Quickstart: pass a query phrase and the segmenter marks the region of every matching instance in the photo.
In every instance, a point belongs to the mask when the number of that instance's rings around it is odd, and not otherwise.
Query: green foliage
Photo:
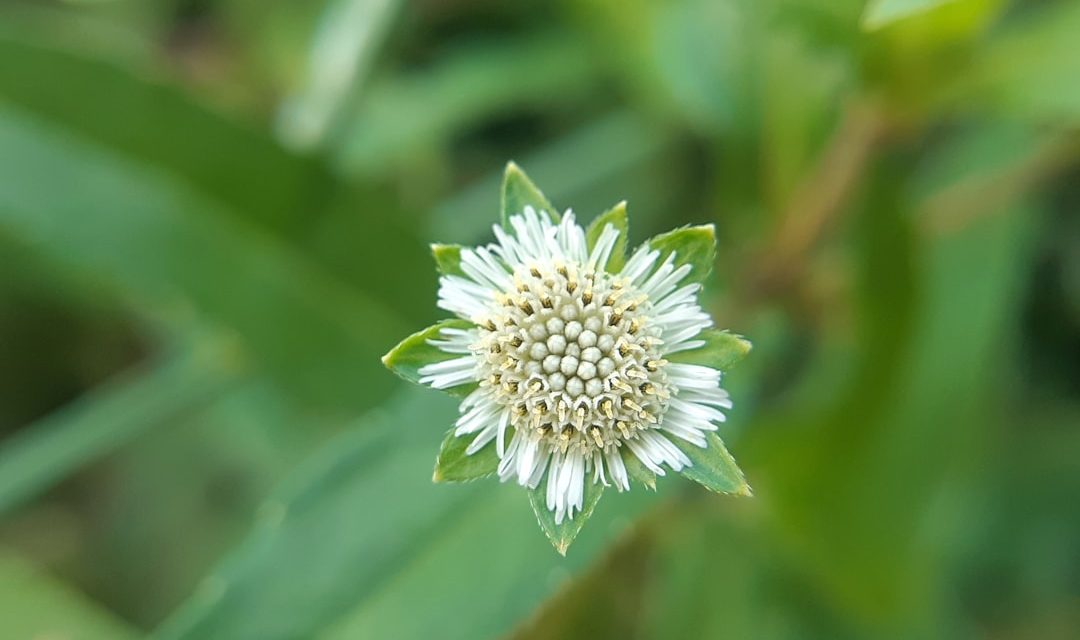
[[[715,230],[712,224],[677,229],[657,236],[648,241],[649,248],[660,252],[659,261],[663,262],[671,253],[675,255],[673,265],[677,268],[685,264],[691,265],[691,269],[688,275],[682,282],[684,283],[704,281],[712,271],[715,258]]]
[[[1076,637],[1075,576],[1080,555],[1077,330],[1077,144],[1080,5],[1073,1],[929,0],[578,0],[564,3],[210,2],[192,3],[0,3],[0,547],[0,637],[257,639],[294,638],[799,638]],[[466,482],[495,470],[494,446],[465,457],[469,439],[445,434],[456,401],[429,390],[409,391],[377,361],[401,336],[436,321],[437,273],[459,273],[460,247],[491,241],[490,223],[531,205],[557,216],[552,201],[601,214],[588,229],[591,245],[606,221],[625,229],[624,201],[633,202],[636,239],[693,223],[649,242],[709,279],[701,304],[718,323],[702,346],[669,359],[721,367],[735,406],[705,449],[679,443],[695,463],[684,478],[657,478],[632,455],[624,458],[633,489],[587,495],[587,511],[558,526],[511,482]],[[422,337],[395,352],[393,365],[408,380],[435,353]],[[692,485],[735,494],[749,490],[720,440],[732,445],[758,499],[718,499]]]
[[[407,337],[382,357],[383,364],[403,379],[418,385],[422,376],[419,371],[423,366],[451,359],[457,356],[448,353],[431,344],[431,340],[444,339],[440,331],[447,328],[466,329],[473,327],[473,323],[459,319],[448,319],[443,321]],[[471,391],[470,385],[462,385],[448,390],[457,395],[464,395]]]
[[[589,225],[586,230],[586,237],[587,245],[591,251],[608,223],[620,234],[611,253],[606,265],[600,265],[610,272],[616,273],[621,270],[626,258],[626,248],[629,229],[626,202],[623,201],[596,217]]]
[[[557,523],[555,517],[555,512],[548,508],[546,501],[546,494],[550,475],[545,475],[544,479],[539,486],[528,491],[529,500],[538,523],[559,554],[565,556],[570,545],[581,531],[593,512],[604,492],[604,485],[591,482],[585,482],[582,510],[576,513],[572,519],[568,514],[561,522]]]
[[[432,255],[435,261],[439,273],[443,275],[463,275],[464,272],[460,269],[461,253],[462,247],[458,245],[438,244],[431,244]]]
[[[746,339],[723,330],[710,329],[702,332],[699,338],[706,343],[698,348],[674,353],[669,356],[670,361],[702,365],[712,367],[722,371],[726,371],[734,366],[744,358],[750,351],[752,347],[751,343]]]
[[[496,472],[499,460],[495,446],[491,444],[470,455],[465,451],[476,436],[455,436],[452,428],[443,441],[436,462],[433,477],[434,482],[465,482],[489,477]],[[508,427],[507,440],[513,435],[513,429]]]
[[[679,473],[714,492],[750,496],[751,490],[742,473],[720,439],[714,434],[708,434],[706,447],[700,447],[677,438],[671,440],[676,447],[683,451],[692,462],[692,466],[686,467]]]
[[[90,640],[125,640],[140,637],[134,629],[79,593],[71,587],[48,576],[46,572],[5,549],[0,556],[0,616],[4,621],[4,632],[16,638],[52,638],[69,637]]]
[[[877,29],[888,25],[893,22],[918,13],[928,11],[938,6],[955,0],[871,0],[867,5],[861,21],[865,29]]]
[[[553,207],[543,194],[516,164],[509,162],[506,167],[503,179],[500,204],[501,218],[503,225],[509,228],[509,216],[523,212],[526,206],[530,206],[538,212],[546,212],[556,223],[560,218],[558,211]]]
[[[384,636],[395,631],[409,637],[470,638],[475,634],[494,635],[505,631],[555,586],[534,576],[553,570],[575,571],[606,539],[592,537],[580,558],[568,563],[553,555],[537,529],[518,488],[487,482],[448,487],[430,483],[431,429],[425,427],[448,415],[453,406],[438,394],[417,390],[395,399],[318,452],[261,506],[259,520],[249,537],[203,583],[199,590],[159,631],[155,637],[215,639]],[[416,608],[417,598],[431,589],[442,595],[429,607]],[[474,577],[472,590],[453,589],[465,575]],[[613,509],[611,516],[633,512],[635,506],[624,502]],[[397,497],[389,503],[381,498],[389,490]]]
[[[0,449],[0,514],[41,493],[79,468],[102,456],[142,431],[165,424],[176,415],[229,390],[240,373],[237,363],[230,361],[227,349],[208,340],[200,345],[197,353],[179,355],[149,371],[132,372],[126,379],[96,390],[77,404],[34,425]]]

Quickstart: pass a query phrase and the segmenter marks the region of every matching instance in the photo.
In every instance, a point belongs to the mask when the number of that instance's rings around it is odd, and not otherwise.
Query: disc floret
[[[547,264],[531,263],[513,270],[513,289],[497,297],[498,309],[479,324],[479,338],[470,348],[477,358],[483,386],[491,388],[496,402],[511,410],[510,424],[517,432],[533,433],[536,440],[562,455],[575,451],[591,459],[599,452],[619,447],[662,419],[670,393],[658,330],[648,322],[649,299],[626,279],[561,261]]]

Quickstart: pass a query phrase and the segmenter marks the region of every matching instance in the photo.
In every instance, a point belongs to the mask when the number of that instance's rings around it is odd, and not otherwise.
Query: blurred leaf
[[[991,110],[1059,125],[1074,126],[1080,121],[1080,84],[1075,79],[1080,76],[1080,55],[1077,55],[1075,34],[1080,31],[1080,2],[1052,2],[1033,9],[1028,15],[1002,28],[1001,32],[983,46],[971,69],[956,78],[952,91],[952,98],[966,102],[960,106]]]
[[[955,0],[870,0],[865,9],[862,19],[862,25],[864,29],[873,30],[881,28],[891,23],[950,2]]]
[[[136,76],[109,64],[43,48],[39,45],[0,37],[0,58],[7,62],[0,67],[0,92],[8,102],[34,112],[37,117],[50,120],[131,157],[138,158],[184,176],[185,181],[230,207],[232,213],[244,215],[251,221],[279,232],[295,232],[325,191],[329,178],[317,162],[291,155],[259,133],[244,129],[209,111],[200,108],[174,88]],[[72,94],[81,96],[78,101],[71,101]]]
[[[573,202],[577,211],[605,210],[612,201],[626,200],[635,202],[635,224],[637,229],[647,229],[661,215],[671,211],[673,206],[671,184],[678,184],[686,175],[672,153],[675,142],[672,132],[629,111],[620,111],[600,117],[557,139],[525,157],[525,162],[534,177],[561,201]],[[485,177],[438,206],[433,219],[433,235],[441,239],[470,243],[489,237],[492,222],[491,201],[499,193],[505,173],[501,171],[490,171]],[[612,147],[620,149],[618,154],[611,154]]]
[[[764,197],[767,214],[742,223],[759,225],[760,233],[767,232],[768,225],[791,208],[803,195],[799,190],[810,175],[832,136],[839,135],[841,121],[850,115],[851,94],[859,90],[855,85],[852,56],[841,55],[831,47],[814,46],[806,41],[801,30],[774,29],[763,34],[761,43],[760,140],[754,139],[754,146],[725,150],[725,157],[730,159],[721,167],[725,202],[733,199],[731,191],[747,192],[744,197],[754,200]],[[753,177],[755,171],[759,171],[764,193],[759,197]],[[745,154],[756,154],[755,162],[761,166],[739,166],[746,162]],[[842,4],[836,0],[829,5]]]
[[[625,261],[628,230],[627,203],[623,201],[595,218],[589,225],[586,231],[587,246],[591,252],[604,229],[609,223],[619,234],[606,265],[599,266],[614,274],[620,272]]]
[[[538,213],[547,212],[554,222],[558,222],[560,217],[558,213],[537,187],[515,163],[511,162],[506,167],[503,180],[500,203],[501,217],[504,227],[509,228],[509,218],[513,215],[521,214],[527,206],[535,209]]]
[[[416,384],[420,384],[421,375],[418,370],[426,365],[460,357],[460,354],[451,354],[430,343],[431,340],[443,339],[442,330],[448,328],[464,330],[475,327],[474,323],[460,319],[447,319],[412,335],[403,340],[382,357],[383,364],[403,379]],[[465,395],[475,387],[475,382],[445,390],[456,395]]]
[[[560,524],[556,522],[555,512],[548,508],[546,502],[547,487],[551,474],[547,473],[539,486],[528,491],[529,500],[539,525],[560,555],[565,556],[568,548],[581,531],[585,524],[591,516],[604,491],[604,485],[591,481],[586,477],[584,484],[582,510],[571,518],[567,515]]]
[[[756,502],[706,500],[676,502],[645,521],[650,542],[650,581],[644,587],[643,600],[646,604],[638,633],[642,639],[685,638],[757,638],[775,640],[802,638],[852,638],[857,636],[837,621],[831,610],[821,606],[811,586],[787,570],[790,564],[776,561],[778,550],[772,540],[743,507],[758,506]]]
[[[81,640],[123,640],[141,637],[138,632],[75,589],[54,579],[13,553],[0,550],[0,613],[5,637],[38,640],[70,638]]]
[[[502,637],[535,609],[537,603],[558,590],[564,582],[610,545],[612,539],[627,527],[627,518],[638,512],[649,495],[641,491],[609,496],[604,509],[596,513],[566,558],[556,554],[538,530],[523,490],[519,486],[497,485],[470,505],[438,532],[427,548],[415,554],[394,578],[391,588],[382,589],[369,601],[361,604],[324,636],[326,640],[393,637],[405,640],[437,637],[449,640],[474,640]]]
[[[629,540],[621,541],[595,565],[571,583],[557,592],[520,623],[513,633],[506,637],[516,640],[590,640],[640,637],[637,633],[641,617],[652,606],[642,598],[653,568],[650,541],[635,533],[628,536]]]
[[[612,517],[624,518],[640,509],[640,501],[616,500],[604,518],[583,535],[568,560],[553,553],[536,526],[523,488],[490,482],[440,486],[429,481],[434,431],[423,426],[437,424],[453,414],[453,403],[438,394],[410,389],[332,443],[290,478],[262,509],[262,517],[250,536],[154,636],[162,639],[195,638],[202,640],[271,640],[300,637],[341,638],[368,637],[474,639],[500,636],[558,586],[551,578],[578,569],[601,549],[613,533]]]
[[[499,457],[494,443],[490,443],[471,455],[465,452],[475,437],[475,433],[459,437],[454,434],[455,429],[451,428],[443,442],[436,461],[433,482],[465,482],[489,477],[498,470]],[[507,440],[511,438],[514,429],[508,427]]]
[[[657,264],[663,263],[671,253],[676,254],[672,265],[677,268],[688,263],[691,267],[690,273],[680,282],[684,284],[704,281],[712,271],[715,258],[715,229],[712,224],[690,227],[684,227],[654,237],[647,242],[650,248],[660,252]]]
[[[438,244],[431,244],[432,255],[436,263],[436,267],[441,275],[465,275],[460,266],[462,246],[458,245]]]
[[[244,128],[199,105],[173,87],[105,63],[0,37],[0,58],[12,62],[0,68],[0,94],[40,118],[84,136],[130,159],[164,169],[185,185],[225,205],[219,212],[266,229],[340,277],[380,298],[397,311],[424,322],[431,304],[420,296],[399,296],[401,281],[371,277],[392,257],[396,258],[401,279],[414,284],[420,293],[431,291],[422,277],[430,273],[420,261],[425,249],[401,204],[390,194],[367,185],[338,185],[323,163],[313,158],[293,155],[259,132]],[[379,235],[383,241],[357,252],[357,237]],[[357,215],[357,206],[381,215]],[[71,91],[84,97],[76,104],[70,100]]]
[[[293,148],[310,149],[322,144],[354,92],[361,87],[387,34],[390,25],[401,4],[398,0],[332,0],[326,4],[311,45],[304,87],[295,94],[286,98],[278,122],[279,135]]]
[[[596,63],[578,40],[562,30],[554,32],[523,32],[506,41],[474,41],[442,53],[430,68],[408,73],[401,72],[374,80],[362,97],[351,122],[342,137],[336,161],[345,173],[381,173],[397,167],[414,167],[417,160],[448,146],[469,131],[516,109],[560,112],[582,94],[595,90]]]
[[[605,62],[635,102],[667,119],[674,119],[696,131],[711,134],[722,132],[734,138],[752,136],[754,131],[756,98],[754,91],[759,78],[754,63],[758,59],[761,24],[769,18],[774,3],[704,0],[685,0],[659,3],[646,0],[586,0],[574,4],[575,16],[591,36],[592,55]]]
[[[121,378],[95,390],[74,403],[19,432],[0,446],[0,514],[45,491],[77,469],[108,453],[146,430],[167,424],[169,420],[226,392],[236,381],[241,368],[229,357],[236,357],[210,343],[203,342],[195,353],[175,357],[150,369],[130,372]]]
[[[683,469],[680,474],[700,484],[711,491],[746,496],[752,495],[751,490],[737,464],[720,439],[715,433],[706,434],[707,446],[703,448],[676,437],[668,438],[673,444],[690,458],[692,465]]]
[[[36,248],[64,264],[102,278],[130,298],[151,305],[164,305],[180,321],[184,304],[190,304],[213,321],[235,330],[255,360],[306,400],[337,409],[370,406],[392,386],[392,379],[379,373],[378,357],[393,341],[400,322],[379,303],[343,285],[293,251],[222,211],[220,205],[157,173],[133,165],[72,137],[51,130],[37,120],[6,109],[0,111],[0,170],[8,177],[0,186],[0,226],[31,241]],[[65,189],[48,187],[60,183]]]
[[[676,352],[666,356],[670,361],[704,365],[723,371],[727,371],[741,361],[750,351],[752,347],[751,343],[744,338],[724,330],[709,329],[702,332],[694,339],[700,339],[706,341],[704,345],[696,349]]]

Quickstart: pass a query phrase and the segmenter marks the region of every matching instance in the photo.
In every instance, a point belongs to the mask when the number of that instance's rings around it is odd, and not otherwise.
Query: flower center
[[[481,325],[479,341],[471,347],[481,363],[484,384],[493,387],[497,402],[511,408],[511,424],[518,430],[531,430],[558,450],[581,448],[586,454],[620,444],[622,440],[635,437],[638,431],[655,427],[664,415],[671,390],[658,349],[660,341],[648,319],[649,299],[620,277],[570,264],[520,266],[514,273],[515,290],[500,297],[498,309]]]

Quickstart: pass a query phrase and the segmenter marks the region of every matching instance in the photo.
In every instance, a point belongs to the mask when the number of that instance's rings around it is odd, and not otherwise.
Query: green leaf
[[[1080,57],[1076,51],[1076,35],[1080,30],[1080,2],[1055,2],[1032,6],[1021,19],[1002,25],[981,48],[971,67],[957,77],[949,97],[960,110],[977,104],[981,110],[1004,115],[1006,120],[1016,118],[1033,123],[1037,126],[1053,123],[1063,129],[1074,129],[1080,121],[1080,81]]]
[[[559,214],[538,188],[515,163],[509,162],[505,170],[501,193],[501,219],[503,226],[509,228],[509,219],[511,215],[521,214],[526,206],[531,206],[539,212],[547,211],[553,222],[558,222],[560,218]]]
[[[553,25],[551,29],[531,29],[508,39],[474,39],[447,50],[429,65],[415,71],[397,70],[392,74],[380,74],[364,89],[363,98],[344,115],[348,122],[330,142],[340,147],[337,153],[330,154],[346,173],[367,175],[402,170],[447,147],[460,131],[469,130],[513,110],[530,107],[558,93],[561,101],[588,94],[593,87],[599,61],[591,56],[584,40],[566,37],[565,29]],[[491,210],[489,193],[483,209]]]
[[[433,243],[431,246],[431,251],[438,270],[442,275],[465,275],[460,267],[462,246],[458,245]]]
[[[259,225],[283,234],[296,236],[297,225],[309,220],[312,190],[325,190],[330,174],[312,158],[289,154],[280,145],[246,127],[239,127],[219,113],[199,107],[188,95],[170,86],[146,81],[144,73],[134,74],[112,64],[42,47],[40,42],[17,41],[5,36],[0,37],[0,85],[6,103],[20,106],[115,151],[184,176],[185,181]],[[207,161],[206,149],[214,149],[213,163]],[[83,96],[76,104],[70,95]]]
[[[863,29],[870,30],[876,30],[908,17],[931,10],[940,6],[956,0],[871,0],[866,6],[861,21]]]
[[[139,435],[222,395],[236,386],[241,370],[235,361],[235,354],[224,352],[214,344],[207,344],[196,353],[172,358],[149,370],[141,368],[97,388],[70,405],[16,433],[0,447],[0,514],[44,491],[77,469],[107,454]]]
[[[641,484],[645,487],[654,491],[657,489],[655,473],[646,467],[636,456],[629,452],[626,447],[620,453],[629,478]]]
[[[0,107],[0,173],[8,178],[0,182],[0,229],[37,246],[48,259],[94,279],[129,302],[154,311],[164,322],[188,326],[196,319],[232,330],[241,346],[259,366],[304,402],[330,410],[358,411],[384,398],[394,381],[379,374],[378,357],[397,337],[402,320],[379,299],[347,284],[291,246],[270,236],[167,172],[130,161],[9,106]],[[64,190],[49,187],[64,183]]]
[[[559,554],[565,556],[568,548],[581,531],[585,523],[591,516],[603,493],[604,485],[592,482],[590,477],[585,477],[584,484],[583,509],[571,518],[564,518],[561,523],[556,524],[554,512],[547,508],[546,501],[546,492],[550,474],[545,474],[544,479],[537,488],[528,491],[529,500],[540,526]]]
[[[705,345],[695,349],[677,352],[664,356],[673,362],[696,364],[707,366],[723,371],[727,371],[742,360],[751,350],[752,344],[742,337],[723,330],[710,329],[702,332],[697,338],[705,341]]]
[[[471,322],[460,319],[448,319],[437,323],[404,339],[381,359],[383,364],[403,379],[416,384],[420,384],[421,375],[418,370],[426,365],[440,362],[458,357],[460,355],[448,353],[429,343],[430,340],[442,338],[441,330],[445,328],[467,329],[475,326]],[[473,389],[476,385],[466,384],[446,390],[457,395],[464,395]]]
[[[692,462],[692,466],[684,468],[680,473],[684,476],[700,484],[711,491],[747,496],[751,495],[751,490],[735,461],[718,436],[712,433],[706,435],[707,446],[702,448],[677,437],[670,438],[671,442],[688,456]]]
[[[494,442],[489,443],[472,455],[466,453],[467,448],[476,435],[455,436],[453,427],[444,440],[437,458],[433,478],[433,482],[465,482],[488,477],[496,472],[499,461]],[[509,427],[506,437],[508,443],[514,431]]]
[[[434,441],[425,426],[445,422],[455,404],[444,396],[410,388],[342,434],[297,469],[267,501],[251,534],[206,578],[202,586],[153,636],[158,640],[284,640],[294,638],[348,639],[370,638],[466,640],[503,637],[560,585],[536,576],[575,575],[606,550],[638,513],[656,498],[640,490],[613,497],[610,508],[594,515],[591,533],[581,536],[569,558],[559,556],[537,531],[525,490],[515,484],[489,481],[452,485],[433,484],[430,477]]]
[[[690,273],[682,282],[687,283],[704,281],[711,272],[715,258],[715,229],[712,224],[680,228],[657,236],[648,241],[649,248],[661,251],[658,263],[663,262],[670,253],[675,252],[674,266],[678,267],[684,264],[690,264],[692,268]]]
[[[0,550],[0,593],[5,594],[0,600],[0,618],[3,622],[4,636],[10,638],[44,639],[49,638],[69,638],[81,640],[125,640],[143,636],[100,605],[93,602],[71,586],[61,583],[23,558],[5,550]]]
[[[599,265],[612,273],[618,273],[622,268],[625,261],[625,257],[628,232],[628,226],[627,203],[624,201],[619,203],[593,220],[586,232],[587,246],[591,252],[606,225],[610,224],[620,233],[606,265]]]

